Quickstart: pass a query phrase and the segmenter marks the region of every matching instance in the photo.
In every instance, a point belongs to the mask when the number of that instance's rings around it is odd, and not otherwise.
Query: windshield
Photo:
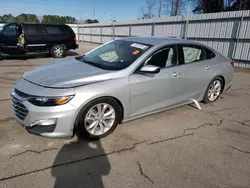
[[[151,45],[138,43],[129,41],[117,40],[110,42],[103,45],[99,47],[79,58],[77,58],[78,60],[106,70],[120,70],[125,68],[129,66],[138,58],[144,53],[151,47]]]

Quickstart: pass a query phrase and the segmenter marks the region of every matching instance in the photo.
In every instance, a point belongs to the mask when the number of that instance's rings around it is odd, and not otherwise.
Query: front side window
[[[183,63],[187,64],[195,62],[204,60],[206,58],[205,55],[203,48],[196,46],[183,46],[185,45],[181,46],[183,54]]]
[[[16,36],[17,34],[17,25],[15,24],[8,24],[10,25],[6,25],[3,30],[3,34],[6,36]]]
[[[81,57],[78,57],[77,60],[81,61],[106,70],[121,70],[128,67],[129,66],[138,58],[148,50],[151,46],[152,45],[138,43],[129,41],[120,40],[116,40],[105,44],[93,50]]]
[[[178,63],[177,62],[175,46],[168,46],[170,47],[166,47],[160,50],[155,53],[147,60],[146,64],[149,65],[153,65],[162,68],[174,66]]]

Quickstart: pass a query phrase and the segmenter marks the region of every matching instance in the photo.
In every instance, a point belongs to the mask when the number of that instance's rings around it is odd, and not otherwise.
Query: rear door
[[[53,45],[58,44],[62,44],[66,45],[68,40],[69,40],[70,37],[64,32],[61,25],[45,25],[46,34],[45,39],[46,37],[46,43],[50,49]]]
[[[212,63],[213,62],[206,58],[206,51],[204,47],[198,45],[188,44],[180,44],[179,46],[178,44],[179,64],[179,69],[182,75],[183,81],[182,91],[183,95],[182,98],[186,101],[190,100],[191,99],[199,99],[204,91],[211,80],[213,76],[213,72],[211,71]]]
[[[4,27],[1,33],[0,40],[1,51],[4,53],[11,54],[15,54],[20,53],[20,49],[18,45],[18,38],[21,33],[20,32],[20,26],[18,24],[12,23],[14,24],[9,24]]]
[[[25,37],[25,44],[28,51],[29,52],[42,52],[46,51],[46,43],[45,38],[46,32],[45,34],[44,26],[40,24],[27,24],[23,25],[23,26]]]

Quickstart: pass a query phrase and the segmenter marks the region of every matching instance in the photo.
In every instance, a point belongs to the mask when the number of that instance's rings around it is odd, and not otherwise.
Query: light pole
[[[95,0],[93,0],[93,19],[95,19]]]

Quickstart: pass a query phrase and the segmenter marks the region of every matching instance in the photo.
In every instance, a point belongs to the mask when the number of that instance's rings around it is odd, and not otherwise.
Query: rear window
[[[60,27],[61,32],[67,34],[68,35],[72,35],[72,33],[71,28],[70,30],[67,26],[64,26]]]
[[[65,26],[61,25],[63,26],[47,26],[45,27],[48,34],[55,35],[71,35],[71,30]]]
[[[44,27],[41,25],[26,25],[25,27],[26,29],[26,33],[29,35],[44,35],[45,34]]]
[[[48,34],[51,34],[53,35],[56,34],[54,35],[58,34],[62,34],[62,31],[59,26],[46,26],[46,30]]]

